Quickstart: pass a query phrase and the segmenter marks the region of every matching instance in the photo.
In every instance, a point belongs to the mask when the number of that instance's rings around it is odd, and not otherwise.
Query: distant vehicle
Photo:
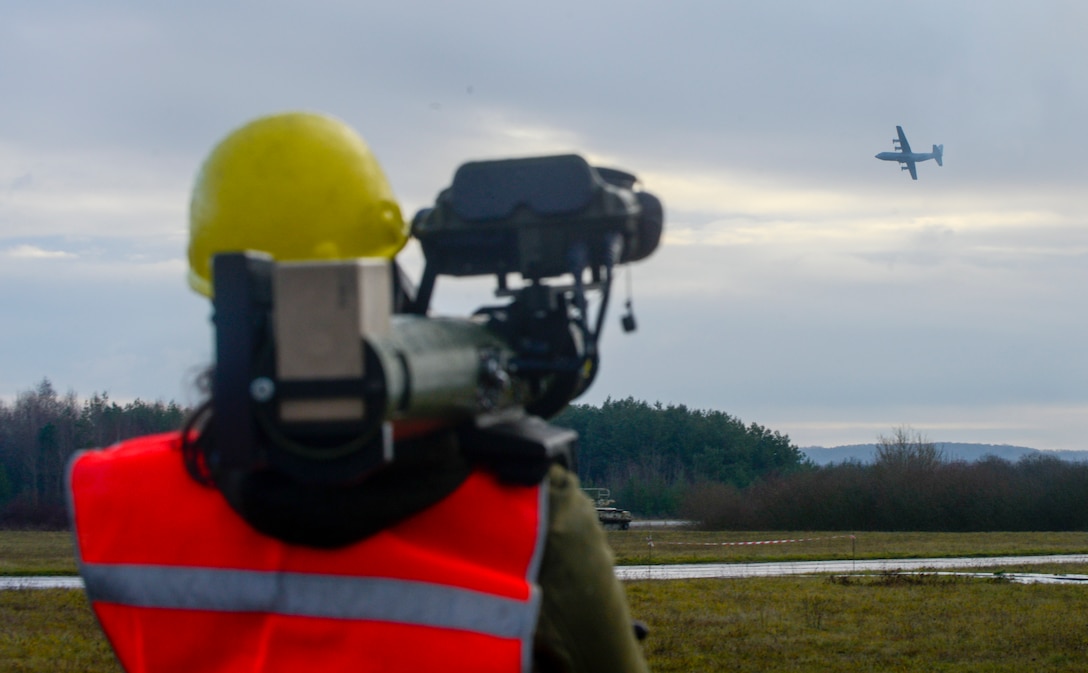
[[[608,489],[587,487],[582,489],[595,504],[599,520],[603,528],[607,530],[628,530],[633,517],[629,511],[614,507],[614,500],[612,500]]]
[[[913,180],[917,180],[916,163],[934,158],[938,166],[943,166],[943,145],[932,145],[932,153],[918,153],[912,152],[904,132],[901,126],[896,126],[898,138],[893,138],[893,147],[898,151],[890,152],[881,152],[874,157],[886,161],[897,161],[906,165],[900,166],[901,170],[909,170]]]

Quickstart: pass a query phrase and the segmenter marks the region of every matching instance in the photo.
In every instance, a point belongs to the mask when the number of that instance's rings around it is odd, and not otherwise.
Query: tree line
[[[609,488],[621,506],[645,515],[676,515],[693,483],[706,480],[743,489],[770,477],[803,469],[807,460],[786,436],[755,424],[747,425],[726,413],[647,403],[630,399],[606,401],[602,406],[572,405],[554,421],[580,432],[577,466],[583,484]],[[61,396],[48,379],[43,379],[34,389],[19,393],[12,405],[0,401],[0,526],[65,526],[65,468],[72,454],[81,449],[105,447],[128,438],[180,428],[187,411],[175,403],[135,401],[122,405],[110,400],[106,393],[96,393],[81,403],[74,391]]]
[[[0,525],[10,527],[36,527],[59,528],[67,525],[65,510],[65,469],[70,457],[78,450],[104,447],[131,437],[178,429],[188,411],[174,403],[135,401],[122,405],[110,400],[106,393],[96,393],[81,403],[73,391],[60,396],[48,379],[43,379],[35,388],[19,393],[13,403],[0,402]]]
[[[875,463],[848,462],[817,467],[785,435],[754,423],[747,424],[724,412],[626,399],[605,401],[601,406],[571,405],[553,420],[580,433],[575,465],[582,485],[609,488],[617,505],[643,516],[681,517],[699,521],[705,528],[731,530],[902,530],[907,531],[1088,530],[1088,463],[1072,463],[1045,455],[1032,455],[1014,463],[992,456],[976,462],[950,461],[935,444],[903,428],[879,439]],[[61,396],[46,378],[33,389],[18,394],[13,403],[0,402],[0,527],[65,527],[65,468],[72,454],[81,449],[105,447],[131,437],[179,429],[188,411],[175,403],[135,401],[121,405],[100,392],[81,402],[73,391]]]
[[[719,530],[768,530],[1005,531],[1088,530],[1088,462],[1068,462],[1049,455],[1027,455],[1014,463],[992,455],[975,462],[949,460],[940,448],[917,433],[902,428],[878,441],[876,459],[872,464],[853,461],[819,467],[812,465],[793,473],[773,476],[744,488],[705,480],[691,487],[681,504],[682,516],[700,521],[703,528]]]
[[[571,405],[553,420],[556,424],[576,430],[580,437],[577,455],[577,472],[584,486],[608,488],[619,506],[642,515],[676,516],[688,492],[696,483],[709,482],[740,490],[773,477],[787,475],[807,468],[809,461],[787,436],[754,423],[746,425],[738,419],[721,411],[691,409],[683,405],[661,405],[628,398],[618,400],[608,399],[601,406]]]

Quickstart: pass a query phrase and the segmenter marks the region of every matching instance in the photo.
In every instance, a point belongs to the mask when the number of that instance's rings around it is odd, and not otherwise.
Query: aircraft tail
[[[943,144],[941,145],[933,145],[933,154],[936,161],[939,166],[943,166]]]

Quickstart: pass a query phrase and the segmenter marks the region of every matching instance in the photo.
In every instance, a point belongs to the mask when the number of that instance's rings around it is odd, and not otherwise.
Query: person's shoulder
[[[120,441],[101,450],[121,455],[125,455],[153,451],[166,451],[181,450],[181,433],[177,431],[167,432],[141,436]]]
[[[581,493],[581,489],[579,480],[576,474],[560,463],[552,463],[547,474],[546,484],[552,489],[567,490]]]
[[[602,533],[599,529],[596,511],[592,503],[582,490],[577,475],[559,464],[550,467],[545,483],[548,489],[550,530],[552,534],[573,534],[595,538]]]
[[[576,474],[557,462],[551,466],[543,483],[548,490],[549,497],[553,512],[556,508],[581,510],[590,503],[581,488],[579,479]]]
[[[181,436],[179,432],[173,432],[142,436],[121,441],[101,449],[86,449],[78,451],[72,455],[69,461],[69,474],[73,475],[78,471],[85,474],[104,469],[116,474],[126,474],[151,473],[147,470],[159,469],[165,466],[181,465]]]

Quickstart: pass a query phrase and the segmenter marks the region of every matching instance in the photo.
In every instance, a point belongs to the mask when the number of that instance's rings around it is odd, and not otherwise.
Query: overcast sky
[[[188,196],[199,163],[221,136],[254,117],[286,110],[311,109],[341,117],[364,135],[384,167],[407,215],[428,204],[465,160],[575,151],[595,162],[632,171],[666,204],[667,234],[658,253],[631,268],[639,332],[623,335],[614,309],[605,331],[601,376],[582,402],[628,397],[720,410],[784,433],[800,446],[870,442],[906,425],[934,440],[1018,444],[1044,449],[1088,449],[1088,305],[1088,205],[1086,199],[1088,4],[1062,1],[768,2],[411,2],[109,2],[0,0],[0,398],[9,400],[47,376],[61,392],[194,403],[193,373],[212,359],[208,303],[185,284]],[[873,155],[888,150],[899,123],[917,152],[944,143],[946,165],[918,164],[919,181]],[[438,310],[457,313],[492,301],[487,291],[438,286]],[[403,263],[418,273],[419,252],[410,246]]]

